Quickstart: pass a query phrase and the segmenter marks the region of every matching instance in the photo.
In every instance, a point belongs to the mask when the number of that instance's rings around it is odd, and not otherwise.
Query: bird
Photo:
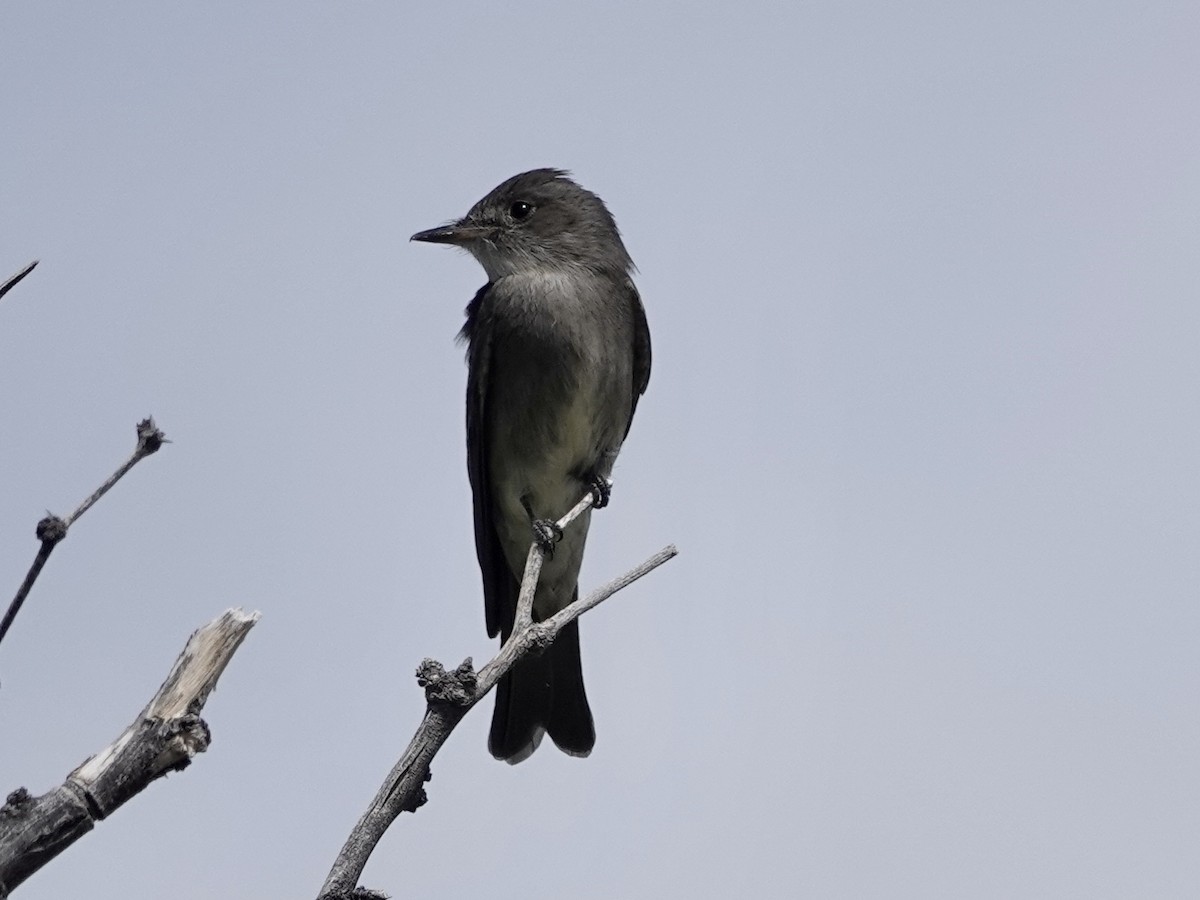
[[[467,347],[466,425],[468,474],[473,498],[475,549],[482,577],[488,635],[506,641],[512,632],[520,583],[532,540],[547,550],[533,602],[533,621],[545,620],[574,601],[592,511],[587,510],[564,533],[553,524],[590,491],[597,509],[608,503],[613,466],[650,378],[651,344],[645,310],[632,278],[635,268],[607,205],[560,168],[538,168],[515,175],[494,188],[457,221],[412,235],[411,240],[465,248],[482,266],[488,280],[468,304],[459,338]],[[554,744],[570,756],[587,757],[595,746],[595,726],[583,683],[578,621],[574,621],[539,655],[524,657],[499,682],[487,746],[494,757],[514,765],[530,757],[547,732]]]

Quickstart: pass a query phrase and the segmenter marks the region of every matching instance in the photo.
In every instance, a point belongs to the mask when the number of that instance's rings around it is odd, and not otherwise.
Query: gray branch
[[[38,264],[39,260],[35,260],[30,263],[22,270],[12,276],[0,285],[0,299],[10,290],[30,273]]]
[[[39,550],[24,579],[0,622],[0,641],[3,641],[52,551],[66,536],[70,525],[78,519],[142,459],[158,451],[164,443],[170,443],[151,417],[143,420],[137,424],[137,444],[131,456],[115,470],[109,478],[87,498],[66,519],[49,514],[38,523],[35,532],[40,544]]]
[[[21,787],[10,793],[0,812],[0,898],[8,897],[8,893],[157,778],[186,768],[196,754],[207,750],[211,737],[208,726],[199,715],[230,659],[261,615],[232,608],[194,632],[162,685],[145,708],[115,741],[70,773],[62,785],[37,798]]]
[[[414,812],[427,801],[424,785],[429,780],[432,759],[461,720],[520,659],[551,644],[565,625],[678,554],[676,548],[670,545],[630,571],[575,602],[543,622],[532,622],[532,602],[545,553],[535,541],[530,549],[520,591],[513,632],[493,660],[476,673],[470,658],[449,673],[442,664],[427,658],[417,670],[418,683],[425,689],[427,707],[422,721],[404,754],[390,771],[370,806],[359,820],[339,854],[319,894],[319,900],[374,900],[386,896],[357,886],[368,859],[390,824],[404,811]],[[556,524],[563,529],[593,504],[590,493]]]

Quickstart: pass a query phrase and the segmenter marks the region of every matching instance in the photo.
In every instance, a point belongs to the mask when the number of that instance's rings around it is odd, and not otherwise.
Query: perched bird
[[[631,278],[633,265],[605,203],[557,169],[543,168],[519,174],[500,184],[455,223],[414,234],[412,240],[455,245],[468,250],[482,265],[489,279],[466,308],[466,322],[458,337],[469,345],[466,414],[468,472],[473,494],[475,545],[482,576],[488,633],[506,640],[512,631],[521,577],[532,539],[553,550],[544,563],[533,604],[534,621],[544,620],[577,598],[577,582],[590,520],[590,510],[562,533],[552,525],[591,489],[598,509],[608,501],[609,476],[650,375],[651,345],[644,309]],[[564,628],[545,653],[524,659],[499,683],[488,748],[495,757],[516,764],[532,754],[546,732],[560,749],[573,756],[588,756],[595,742],[594,725],[583,684],[577,621]]]

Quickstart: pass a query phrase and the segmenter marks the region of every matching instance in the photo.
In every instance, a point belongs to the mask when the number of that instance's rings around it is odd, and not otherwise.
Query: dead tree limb
[[[55,546],[66,537],[70,525],[80,517],[128,472],[140,460],[156,452],[167,440],[152,418],[147,418],[137,424],[137,444],[131,456],[117,468],[111,476],[87,498],[66,519],[50,514],[38,523],[35,533],[41,545],[32,564],[0,623],[0,643],[3,640]]]
[[[30,263],[22,270],[12,276],[0,285],[0,298],[1,298],[32,271],[38,264],[39,260],[35,260]]]
[[[169,773],[187,768],[195,754],[206,751],[211,739],[209,727],[199,715],[229,661],[261,614],[232,608],[192,634],[161,687],[140,714],[116,740],[71,772],[60,786],[36,798],[23,787],[11,792],[0,812],[0,898],[8,897],[8,893],[153,781]]]
[[[408,747],[387,776],[372,803],[359,820],[339,854],[319,894],[319,900],[372,900],[386,896],[357,886],[368,859],[385,832],[402,811],[413,812],[427,801],[424,785],[429,779],[432,759],[461,720],[521,658],[549,646],[564,626],[676,555],[678,550],[670,545],[625,574],[569,605],[545,621],[532,622],[532,602],[546,552],[534,541],[527,559],[512,633],[495,658],[476,673],[470,658],[449,673],[441,663],[426,658],[417,670],[418,683],[425,689],[427,707],[422,721]],[[590,493],[556,524],[563,529],[593,504]]]

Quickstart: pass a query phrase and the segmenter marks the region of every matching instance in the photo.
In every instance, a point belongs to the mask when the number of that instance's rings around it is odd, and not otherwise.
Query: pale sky
[[[634,258],[654,340],[654,373],[617,468],[612,506],[595,515],[582,579],[585,591],[674,542],[682,555],[582,620],[583,660],[599,740],[589,760],[570,759],[548,745],[515,768],[486,754],[490,698],[466,719],[435,762],[427,807],[398,821],[374,856],[363,883],[400,897],[723,898],[1193,898],[1200,895],[1200,604],[1200,302],[1200,7],[1193,3],[788,4],[41,3],[0,10],[0,278],[39,257],[42,265],[0,303],[0,569],[11,596],[36,550],[33,528],[46,509],[66,514],[133,448],[135,422],[151,413],[172,440],[71,529],[0,651],[0,790],[46,791],[123,729],[160,683],[190,632],[231,605],[264,613],[205,709],[214,744],[189,770],[152,786],[19,889],[21,900],[314,897],[344,837],[419,723],[424,700],[411,675],[422,658],[488,660],[462,433],[465,364],[453,337],[484,273],[469,257],[406,239],[459,214],[504,178],[533,166],[563,166],[609,203]]]

